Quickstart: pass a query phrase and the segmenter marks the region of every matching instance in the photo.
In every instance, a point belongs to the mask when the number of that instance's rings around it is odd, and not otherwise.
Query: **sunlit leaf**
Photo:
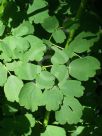
[[[22,80],[21,80],[17,77],[12,75],[8,77],[7,81],[4,86],[4,89],[5,95],[8,101],[14,102],[14,101],[18,102],[19,100],[19,98],[18,97],[22,87],[23,87],[23,83]]]

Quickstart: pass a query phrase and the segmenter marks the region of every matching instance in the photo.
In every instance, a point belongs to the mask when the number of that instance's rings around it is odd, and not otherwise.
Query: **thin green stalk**
[[[75,17],[75,21],[79,20],[83,12],[83,11],[85,8],[87,0],[81,0],[81,2],[79,8]],[[75,32],[79,27],[79,24],[78,27],[76,29],[72,29],[69,34],[69,37],[65,46],[65,48],[68,48],[70,43],[72,40],[74,36]]]
[[[46,111],[44,121],[43,123],[45,127],[47,126],[49,122],[50,112],[51,111]]]

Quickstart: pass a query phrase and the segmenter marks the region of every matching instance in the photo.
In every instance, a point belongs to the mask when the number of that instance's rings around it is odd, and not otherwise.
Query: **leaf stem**
[[[80,5],[74,20],[77,21],[79,20],[81,16],[83,11],[85,8],[87,1],[88,0],[81,0]],[[70,43],[72,40],[74,36],[75,32],[79,27],[81,25],[77,25],[79,26],[75,29],[72,29],[69,33],[69,37],[65,46],[65,48],[68,48]]]
[[[49,122],[50,113],[51,112],[46,110],[44,121],[43,123],[45,127],[47,126]]]

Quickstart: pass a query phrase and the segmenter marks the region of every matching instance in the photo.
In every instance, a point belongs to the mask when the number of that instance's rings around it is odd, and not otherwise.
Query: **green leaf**
[[[5,81],[6,83],[7,77],[7,71],[5,67],[5,65],[4,67],[0,61],[0,86],[4,86]]]
[[[78,100],[71,96],[68,96],[64,98],[63,105],[62,105],[60,110],[58,111],[56,111],[55,115],[56,121],[57,121],[61,124],[67,124],[65,123],[71,124],[75,124],[79,122],[82,115],[82,107]]]
[[[42,101],[44,101],[44,105],[46,105],[46,107],[47,111],[51,111],[51,110],[55,111],[58,110],[60,105],[62,104],[63,96],[59,89],[56,87],[52,88],[54,89],[46,90],[44,91],[43,96],[44,100]]]
[[[42,92],[40,88],[35,84],[31,82],[27,83],[23,86],[23,87],[19,95],[19,101],[20,105],[26,107],[24,108],[29,109],[33,112],[37,110],[38,110],[38,106],[39,106],[43,105],[42,96]]]
[[[42,40],[35,36],[30,35],[26,37],[25,37],[27,41],[28,39],[29,44],[30,42],[31,47],[28,51],[24,53],[23,60],[28,61],[32,61],[36,60],[37,61],[41,61],[43,57],[44,53],[45,49],[46,51],[46,46],[44,45]]]
[[[14,59],[18,59],[23,60],[23,55],[28,49],[29,47],[30,49],[30,45],[29,42],[25,39],[27,38],[19,37],[11,36],[7,36],[7,37],[3,39],[3,42],[8,45],[7,46],[11,51],[13,60]]]
[[[55,52],[56,53],[52,56],[51,60],[52,64],[62,64],[66,63],[69,59],[67,55],[64,50],[61,50],[56,47],[52,47],[52,48]]]
[[[49,16],[49,17],[45,19],[42,25],[42,26],[47,32],[52,33],[59,27],[59,23],[56,17],[54,16]]]
[[[97,35],[90,32],[80,32],[82,33],[78,34],[70,44],[68,49],[67,50],[68,56],[71,57],[75,56],[74,52],[75,53],[82,53],[86,51],[90,51],[89,50],[99,38],[98,37]]]
[[[23,22],[21,25],[20,25],[14,29],[12,29],[12,34],[15,36],[22,36],[30,34],[33,34],[34,32],[34,26],[28,21]]]
[[[99,61],[95,58],[91,56],[85,56],[87,57],[77,59],[73,61],[69,64],[69,74],[73,77],[79,80],[84,81],[88,80],[89,78],[94,76],[96,72],[96,70],[100,69],[100,65]]]
[[[4,43],[6,43],[9,48],[13,51],[18,49],[18,50],[22,52],[27,51],[30,46],[28,40],[27,42],[26,38],[20,37],[11,36],[7,36],[7,37],[3,39]],[[15,41],[16,41],[16,42],[15,43]]]
[[[82,135],[83,131],[85,130],[85,126],[78,126],[71,134],[71,136],[75,136]]]
[[[29,14],[30,14],[39,9],[43,8],[47,6],[47,2],[44,0],[34,0],[32,4],[29,4],[29,6],[27,12]]]
[[[84,87],[82,86],[80,81],[74,80],[63,80],[65,81],[61,82],[58,84],[60,89],[61,89],[61,90],[63,94],[63,95],[68,96],[66,95],[70,96],[74,96],[72,97],[76,96],[74,97],[79,97],[83,95],[83,93]]]
[[[17,67],[19,63],[19,61],[14,61],[10,63],[5,63],[5,65],[8,71],[15,71],[15,70]]]
[[[9,61],[10,61],[12,56],[12,52],[8,46],[7,44],[2,41],[0,41],[0,51],[2,52],[1,55],[2,60]]]
[[[34,80],[37,75],[37,74],[41,72],[41,67],[40,66],[29,63],[23,63],[21,62],[16,66],[14,71],[17,76],[21,79],[24,80]]]
[[[28,119],[30,123],[30,127],[34,127],[36,122],[35,119],[32,114],[26,113],[25,115],[27,119]]]
[[[45,11],[38,13],[35,15],[31,17],[30,16],[30,21],[34,21],[35,24],[41,23],[42,24],[43,23],[45,19],[49,17],[48,10],[45,10]]]
[[[56,31],[52,33],[52,35],[54,39],[56,42],[57,43],[63,43],[65,41],[66,37],[65,33],[62,31],[64,30],[58,29]]]
[[[23,83],[22,80],[21,80],[17,77],[12,75],[8,77],[7,81],[4,86],[4,88],[5,96],[6,96],[8,101],[14,102],[14,101],[18,102],[19,100],[19,98],[18,97],[22,87],[23,87]]]
[[[41,136],[66,136],[66,133],[64,129],[60,127],[56,126],[48,125],[44,133],[41,133]]]
[[[68,68],[64,65],[54,64],[56,65],[53,65],[51,69],[51,73],[60,81],[62,81],[68,78],[69,76],[68,72]]]
[[[53,87],[55,78],[54,77],[50,72],[46,71],[42,71],[36,78],[36,84],[42,89],[46,88],[47,89],[52,88]]]
[[[5,25],[3,25],[3,23],[0,19],[0,36],[2,36],[5,30]]]

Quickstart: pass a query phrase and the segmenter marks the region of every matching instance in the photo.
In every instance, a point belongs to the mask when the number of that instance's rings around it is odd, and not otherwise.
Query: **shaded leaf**
[[[45,10],[45,11],[38,13],[35,15],[31,17],[30,16],[30,21],[34,21],[35,24],[41,23],[42,24],[43,23],[45,19],[49,17],[48,10]]]
[[[66,37],[65,32],[64,34],[63,30],[59,29],[55,31],[55,33],[54,31],[52,35],[53,37],[57,44],[58,43],[63,43],[65,41]]]
[[[42,26],[47,32],[52,33],[58,28],[59,24],[59,23],[56,17],[54,16],[49,16],[49,17],[45,19],[42,25]]]
[[[43,8],[47,6],[47,2],[44,0],[34,0],[32,4],[29,5],[27,12],[28,14],[32,13],[37,10]]]

